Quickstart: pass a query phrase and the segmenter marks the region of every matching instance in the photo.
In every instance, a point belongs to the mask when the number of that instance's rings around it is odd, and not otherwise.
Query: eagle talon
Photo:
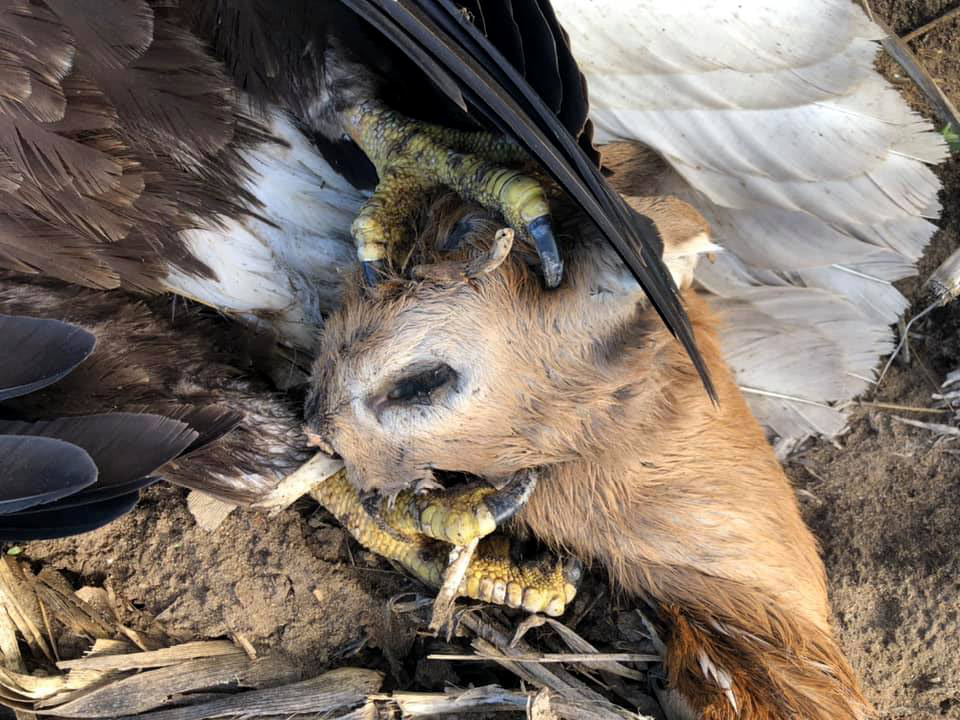
[[[528,230],[534,241],[541,263],[546,288],[554,288],[558,286],[562,278],[563,272],[563,265],[553,232],[550,216],[543,216],[536,219],[528,225]]]
[[[508,484],[498,490],[485,484],[473,485],[454,489],[414,494],[406,492],[400,494],[395,509],[384,511],[384,520],[402,533],[420,534],[454,545],[465,545],[475,539],[482,538],[494,532],[498,526],[518,512],[527,502],[536,485],[538,475],[531,470],[517,474]]]
[[[581,573],[580,564],[574,560],[561,561],[549,556],[521,563],[516,562],[511,555],[510,539],[499,534],[483,538],[469,565],[460,589],[461,593],[471,598],[555,616],[562,614],[575,596]],[[402,511],[405,502],[398,500],[393,509],[387,507],[384,499],[376,493],[361,494],[347,479],[345,471],[341,471],[313,488],[312,495],[342,523],[356,540],[373,552],[400,563],[417,578],[426,584],[436,587],[440,585],[449,557],[450,545],[411,530],[410,534],[393,529],[389,531],[384,527],[383,516]],[[531,480],[526,477],[508,485],[503,492],[515,500],[521,499],[532,490]],[[479,497],[486,500],[495,492],[487,486]],[[476,500],[478,490],[459,495]]]
[[[386,268],[384,260],[373,260],[371,261],[363,261],[361,264],[363,275],[364,284],[369,287],[376,287],[384,277]]]
[[[516,514],[527,503],[535,488],[539,477],[535,470],[527,470],[516,474],[512,480],[506,485],[485,498],[484,502],[498,525]]]
[[[520,147],[502,137],[482,132],[466,133],[415,121],[371,102],[347,110],[341,116],[346,131],[375,165],[380,180],[374,193],[361,210],[352,228],[359,260],[364,263],[364,274],[368,284],[376,284],[366,265],[372,261],[387,260],[426,192],[439,187],[447,187],[466,199],[501,214],[517,234],[536,248],[542,264],[546,286],[555,287],[562,277],[563,267],[551,225],[549,204],[543,187],[534,177],[505,165],[527,159]]]
[[[474,599],[524,610],[531,613],[542,613],[552,616],[561,616],[576,594],[581,574],[579,563],[564,563],[548,554],[536,560],[518,563],[511,558],[510,539],[503,536],[491,536],[481,542],[463,580],[460,590],[466,596]]]

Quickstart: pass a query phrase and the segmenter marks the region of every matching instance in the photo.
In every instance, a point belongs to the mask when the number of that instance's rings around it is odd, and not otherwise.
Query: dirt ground
[[[821,442],[793,456],[788,472],[801,492],[806,518],[820,539],[831,583],[832,601],[842,642],[878,708],[889,718],[960,718],[960,477],[960,442],[939,442],[932,432],[899,424],[892,415],[936,423],[938,416],[865,408],[858,412],[838,449]],[[948,372],[960,365],[960,307],[956,304],[935,312],[915,328],[910,365],[896,364],[871,400],[914,407],[931,407],[930,395]],[[922,261],[917,279],[904,282],[901,289],[914,301],[913,313],[927,306],[919,285],[960,243],[960,160],[956,156],[938,171],[944,182],[942,228]],[[912,43],[911,47],[954,104],[960,104],[960,21],[954,18]],[[901,36],[958,4],[944,0],[871,0],[873,11]],[[881,64],[888,75],[917,107],[926,111],[926,105],[900,69],[888,60]]]
[[[239,633],[259,648],[286,654],[309,674],[334,665],[353,664],[386,669],[391,684],[412,689],[440,689],[445,682],[470,681],[471,666],[450,666],[421,659],[436,641],[417,636],[414,626],[387,611],[387,599],[417,587],[379,559],[364,551],[324,514],[306,500],[277,517],[236,511],[215,534],[198,529],[185,505],[185,491],[162,484],[149,490],[135,512],[101,531],[74,539],[27,545],[25,558],[68,571],[78,583],[110,583],[121,594],[160,619],[171,632],[193,637],[214,637]],[[940,439],[929,431],[898,424],[895,415],[935,421],[938,416],[864,407],[856,412],[849,432],[838,444],[810,443],[791,458],[788,471],[798,487],[807,520],[821,541],[831,583],[832,598],[841,640],[883,718],[960,718],[960,442]],[[947,372],[960,365],[960,302],[915,327],[909,365],[898,361],[871,400],[921,408],[931,408],[931,394]],[[939,170],[945,184],[943,226],[921,265],[919,279],[902,284],[916,311],[925,305],[920,283],[960,242],[960,159],[955,158]],[[943,24],[911,45],[955,104],[960,104],[960,18]],[[873,11],[902,35],[956,5],[955,0],[871,0]],[[925,104],[896,67],[884,62],[886,72],[922,110]],[[590,615],[604,618],[589,634],[614,638],[609,611]]]

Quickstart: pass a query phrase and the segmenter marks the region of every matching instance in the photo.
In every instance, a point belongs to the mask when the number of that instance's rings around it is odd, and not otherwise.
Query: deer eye
[[[391,403],[428,404],[431,400],[431,396],[435,391],[456,380],[457,374],[449,365],[441,364],[434,367],[408,375],[397,381],[387,394],[386,399]]]

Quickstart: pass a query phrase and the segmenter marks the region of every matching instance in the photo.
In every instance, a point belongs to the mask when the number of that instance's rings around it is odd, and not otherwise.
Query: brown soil
[[[900,425],[892,416],[904,416],[929,422],[943,421],[935,415],[864,408],[856,415],[839,448],[820,443],[793,457],[788,470],[801,492],[807,520],[821,540],[831,584],[832,600],[842,641],[883,718],[960,718],[960,547],[960,441],[945,441],[929,431]],[[947,373],[960,365],[960,306],[954,303],[915,327],[910,365],[895,364],[872,400],[929,409],[932,393]],[[942,228],[921,262],[918,279],[904,282],[902,289],[915,303],[912,313],[927,306],[920,283],[960,244],[960,157],[938,169],[944,183]],[[912,49],[954,104],[960,104],[960,21],[955,17],[910,44]],[[901,36],[957,5],[945,0],[869,0],[874,12]],[[881,67],[909,99],[929,116],[928,106],[899,67],[885,59]]]
[[[435,690],[458,678],[446,665],[420,661],[427,649],[410,624],[391,615],[385,607],[389,597],[417,587],[357,545],[308,502],[273,518],[256,513],[234,513],[215,534],[200,531],[186,509],[183,491],[165,485],[149,490],[136,511],[101,531],[74,539],[29,544],[25,557],[75,573],[84,583],[109,581],[122,595],[158,616],[171,631],[201,638],[240,633],[258,647],[285,653],[308,673],[335,665],[354,664],[383,668],[394,685]],[[960,718],[960,456],[960,442],[939,440],[931,432],[898,424],[893,414],[934,421],[938,417],[862,407],[839,446],[813,443],[791,458],[788,470],[799,488],[807,519],[821,540],[831,582],[832,597],[842,641],[883,718]],[[931,394],[947,372],[960,364],[959,303],[935,313],[917,328],[909,365],[895,364],[873,400],[929,408]],[[960,19],[940,26],[911,45],[954,102],[960,105]],[[955,159],[939,170],[945,183],[943,227],[920,266],[923,279],[960,243],[960,160]],[[953,0],[870,0],[875,13],[902,35],[956,5]],[[884,69],[920,109],[927,106],[896,67],[884,61]],[[608,612],[591,614],[602,619],[591,634],[621,640]],[[920,281],[907,281],[902,289],[922,307]]]

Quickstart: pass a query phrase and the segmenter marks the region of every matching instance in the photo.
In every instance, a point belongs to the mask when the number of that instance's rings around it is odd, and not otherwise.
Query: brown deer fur
[[[688,311],[719,394],[719,406],[712,405],[686,355],[645,302],[590,230],[574,225],[579,240],[566,249],[567,269],[563,287],[548,293],[517,253],[493,273],[469,282],[396,280],[373,302],[355,291],[328,324],[316,364],[307,413],[308,430],[325,439],[343,458],[357,487],[391,493],[442,468],[499,480],[528,467],[543,467],[541,483],[517,521],[549,545],[605,567],[616,586],[655,605],[666,627],[668,684],[708,720],[848,720],[867,716],[866,704],[830,628],[824,571],[814,538],[804,525],[791,487],[734,382],[714,339],[718,321],[693,290],[684,291]],[[635,200],[659,220],[668,253],[702,231],[703,219],[682,203],[648,199]],[[414,405],[393,405],[384,399],[400,379],[440,361],[453,367],[457,380]],[[435,221],[424,236],[444,235],[450,218]],[[479,224],[474,236],[491,238],[496,225]]]

